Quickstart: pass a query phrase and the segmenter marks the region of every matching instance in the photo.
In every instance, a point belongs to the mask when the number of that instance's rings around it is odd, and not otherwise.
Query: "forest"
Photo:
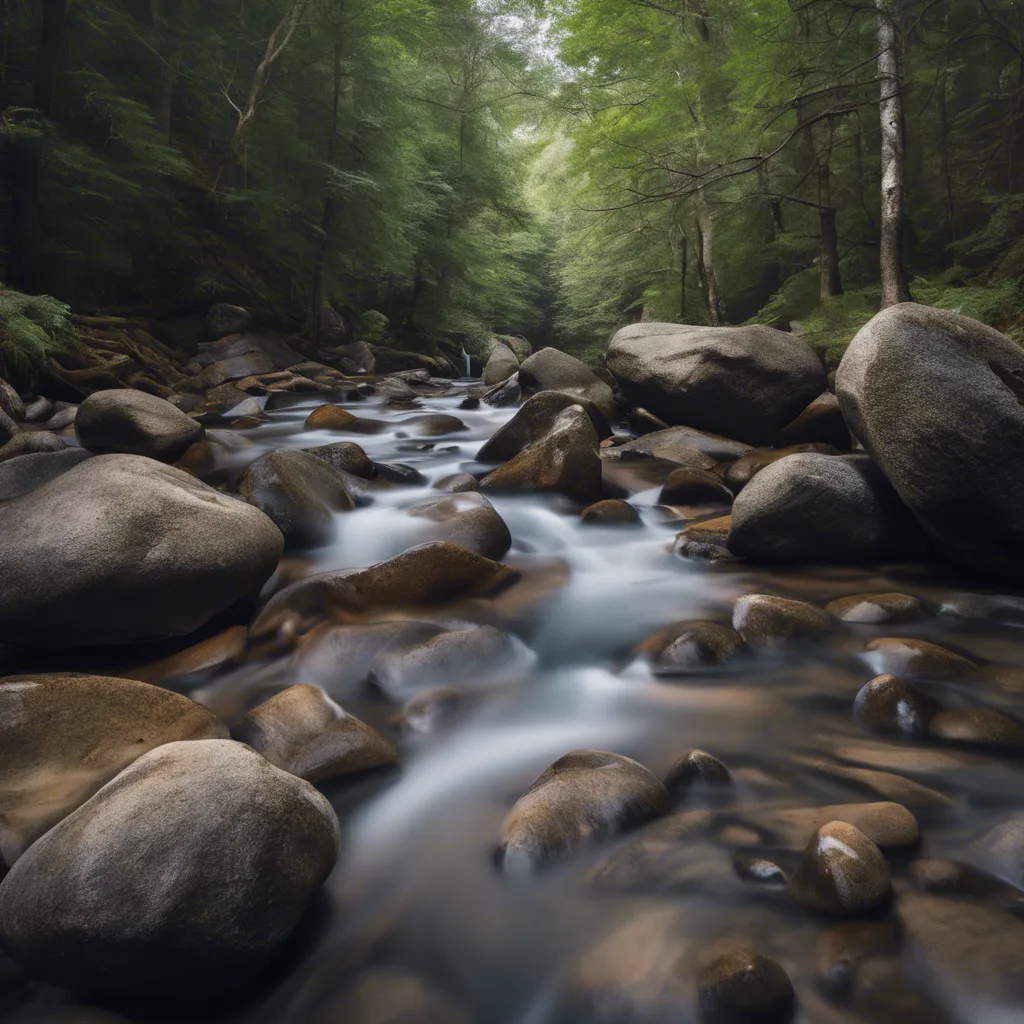
[[[1024,253],[1018,239],[1024,208],[1024,16],[1018,4],[962,0],[411,0],[235,0],[213,5],[184,0],[6,0],[0,13],[1,245],[9,290],[52,297],[79,313],[140,312],[170,318],[232,301],[314,340],[330,322],[357,336],[382,326],[404,348],[431,352],[445,340],[475,351],[493,333],[518,334],[595,360],[615,327],[640,319],[716,324],[755,322],[796,329],[834,365],[853,332],[885,303],[907,297],[967,313],[1017,336]],[[40,344],[38,330],[17,331],[24,304],[9,296],[4,332],[7,346]],[[58,335],[62,306],[34,303],[27,314],[51,339]]]

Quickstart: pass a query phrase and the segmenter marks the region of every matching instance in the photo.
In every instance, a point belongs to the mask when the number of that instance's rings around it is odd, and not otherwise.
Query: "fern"
[[[48,357],[75,344],[75,332],[69,318],[71,311],[69,306],[49,296],[30,296],[20,292],[0,287],[0,366],[5,376],[13,376],[33,383]]]

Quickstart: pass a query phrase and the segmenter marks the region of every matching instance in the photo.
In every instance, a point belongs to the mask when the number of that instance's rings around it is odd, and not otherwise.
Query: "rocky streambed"
[[[905,384],[895,432],[876,414],[885,360],[860,338],[834,394],[792,337],[637,325],[612,344],[609,380],[558,354],[495,352],[485,382],[429,379],[425,373],[339,381],[333,391],[266,395],[235,415],[189,416],[158,397],[121,389],[93,394],[54,435],[65,447],[0,457],[0,639],[4,644],[0,707],[0,1020],[14,1022],[232,1021],[379,1024],[402,1022],[1004,1022],[1024,1020],[1024,597],[1013,577],[1015,534],[991,490],[1019,485],[987,475],[992,446],[1014,440],[1016,392],[1003,382],[1012,352],[966,323],[943,321],[918,356],[926,396]],[[978,478],[960,506],[916,499],[942,478],[938,461]],[[973,418],[936,391],[926,352]],[[732,374],[733,418],[715,390],[715,367]],[[1002,543],[1011,579],[993,577],[993,547]],[[971,344],[933,354],[950,332]],[[22,414],[16,437],[40,433]]]

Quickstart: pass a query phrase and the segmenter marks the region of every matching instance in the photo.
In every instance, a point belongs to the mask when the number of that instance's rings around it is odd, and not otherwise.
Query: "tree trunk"
[[[150,12],[160,63],[158,94],[155,115],[163,140],[169,144],[171,136],[171,121],[176,87],[182,60],[182,42],[180,36],[180,24],[183,13],[184,0],[179,3],[178,23],[171,29],[160,11],[160,0],[150,0]]]
[[[52,114],[56,78],[58,69],[62,64],[62,52],[64,48],[72,0],[42,0],[42,25],[36,53],[33,76],[32,106],[48,117]]]
[[[700,273],[703,283],[710,326],[718,327],[722,325],[721,306],[718,284],[714,266],[714,244],[713,219],[703,202],[703,196],[697,219]]]
[[[822,303],[827,303],[833,298],[843,294],[840,271],[836,219],[837,212],[832,202],[831,173],[832,128],[829,122],[829,143],[823,154],[818,155],[818,176],[820,237],[820,294]]]
[[[941,172],[943,180],[949,231],[951,241],[956,242],[957,236],[954,195],[950,156],[947,99],[948,77],[948,70],[944,65],[941,85],[938,91],[938,107],[941,137]]]
[[[905,126],[903,102],[903,72],[896,18],[898,6],[903,0],[876,0],[879,56],[881,144],[881,217],[880,268],[883,308],[911,300],[903,266],[903,228],[905,149]]]
[[[681,265],[680,278],[681,297],[680,302],[680,318],[681,322],[685,323],[687,314],[687,304],[686,285],[688,269],[688,241],[684,233],[680,240]]]

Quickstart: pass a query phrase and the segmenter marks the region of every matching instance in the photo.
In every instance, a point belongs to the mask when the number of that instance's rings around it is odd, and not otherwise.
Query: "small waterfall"
[[[462,353],[465,363],[465,374],[466,378],[472,378],[471,365],[471,358],[463,345],[462,349]]]

